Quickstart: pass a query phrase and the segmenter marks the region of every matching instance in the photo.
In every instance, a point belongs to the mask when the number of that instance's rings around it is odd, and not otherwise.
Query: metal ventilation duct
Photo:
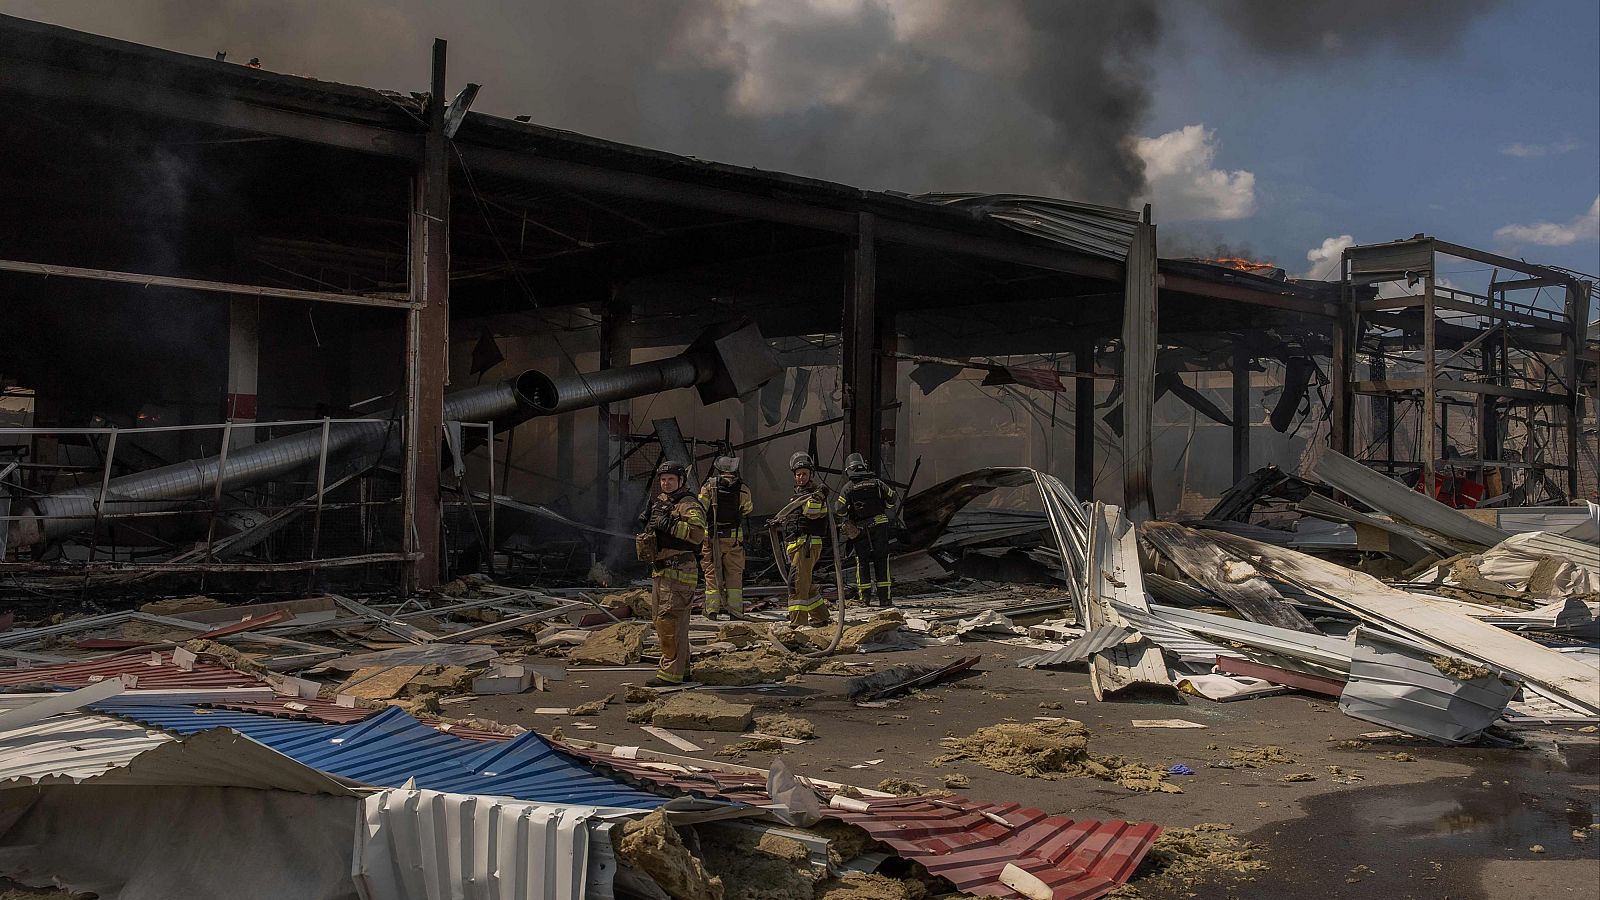
[[[286,476],[317,461],[321,451],[322,429],[312,429],[230,451],[224,464],[220,456],[185,461],[112,479],[107,485],[106,500],[120,513],[169,510],[182,501],[213,496],[220,471],[223,491],[230,491]],[[95,505],[99,485],[86,485],[32,500],[30,505],[37,518],[12,521],[8,543],[12,547],[27,547],[90,527],[96,519]],[[527,372],[515,379],[456,392],[445,397],[444,414],[445,420],[510,424],[524,419],[537,408],[519,389],[532,378],[543,379],[537,372]],[[328,430],[328,454],[330,459],[381,452],[385,445],[396,440],[397,421],[375,417],[369,422],[348,422],[331,425]]]
[[[749,393],[783,370],[755,326],[746,324],[709,330],[685,352],[668,359],[553,380],[531,369],[512,379],[448,394],[443,405],[445,421],[491,422],[504,429],[532,417],[558,414],[678,388],[697,387],[705,403]],[[228,452],[225,462],[218,456],[186,461],[112,479],[106,487],[106,499],[120,513],[169,510],[185,501],[214,496],[220,475],[222,491],[231,491],[285,476],[316,462],[321,451],[322,429],[316,428]],[[96,519],[95,503],[100,486],[87,485],[31,500],[28,507],[35,517],[11,521],[7,546],[25,548],[90,527]],[[381,453],[386,446],[398,446],[397,423],[384,417],[365,422],[342,422],[328,428],[329,459]]]

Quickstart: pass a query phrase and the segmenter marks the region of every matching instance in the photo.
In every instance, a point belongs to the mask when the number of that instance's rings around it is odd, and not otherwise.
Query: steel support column
[[[1248,351],[1236,345],[1232,361],[1232,455],[1234,483],[1238,483],[1251,471],[1250,450],[1250,366],[1251,360]]]
[[[416,306],[407,312],[406,433],[404,492],[405,546],[414,561],[410,563],[407,584],[412,590],[432,588],[440,582],[442,550],[442,523],[439,479],[443,425],[443,400],[448,377],[449,184],[444,125],[446,41],[435,39],[423,163],[414,180],[410,235],[411,298]]]
[[[897,463],[896,442],[900,410],[896,408],[898,380],[897,336],[895,332],[893,313],[879,317],[876,326],[876,344],[874,358],[875,371],[874,392],[872,404],[872,425],[874,457],[869,461],[882,478],[893,480]]]
[[[1430,258],[1430,269],[1424,280],[1423,323],[1423,379],[1420,430],[1420,455],[1422,466],[1421,481],[1425,496],[1432,497],[1436,494],[1435,479],[1436,461],[1441,453],[1438,426],[1436,344],[1437,328],[1437,316],[1435,286],[1432,263],[1435,258]]]
[[[859,213],[857,219],[856,244],[849,257],[850,265],[842,321],[844,402],[846,419],[846,440],[849,451],[862,453],[872,463],[877,463],[879,439],[873,421],[879,418],[875,408],[877,372],[874,363],[874,350],[877,344],[875,218],[871,213]]]
[[[612,465],[621,452],[622,444],[613,416],[615,408],[609,402],[597,405],[596,462],[596,522],[608,525],[613,522],[614,506],[610,482]],[[620,285],[613,285],[610,297],[601,312],[598,371],[630,365],[631,354],[627,328],[632,306],[621,295]],[[616,477],[619,482],[626,482],[625,467],[618,467]],[[616,408],[628,409],[626,400]]]
[[[1153,412],[1155,400],[1155,372],[1158,338],[1158,277],[1156,250],[1156,227],[1151,223],[1147,204],[1142,224],[1136,226],[1126,265],[1122,338],[1123,430],[1122,441],[1124,504],[1129,519],[1137,524],[1154,518],[1152,474]]]
[[[1584,414],[1582,402],[1583,391],[1580,385],[1581,369],[1579,355],[1586,341],[1590,312],[1588,303],[1593,284],[1585,281],[1568,282],[1565,307],[1572,327],[1571,333],[1563,336],[1565,346],[1563,379],[1568,388],[1570,398],[1566,412],[1568,452],[1567,485],[1568,501],[1575,503],[1579,501],[1582,429]]]
[[[1331,400],[1329,438],[1331,449],[1347,456],[1352,452],[1351,444],[1353,363],[1357,324],[1355,303],[1350,278],[1350,260],[1347,252],[1341,260],[1341,286],[1338,302],[1339,306],[1334,317],[1331,368],[1332,395]]]
[[[1081,501],[1093,501],[1095,493],[1095,380],[1086,376],[1075,379],[1074,431],[1074,491]],[[1074,350],[1073,363],[1076,371],[1090,373],[1095,372],[1095,337],[1084,334]]]

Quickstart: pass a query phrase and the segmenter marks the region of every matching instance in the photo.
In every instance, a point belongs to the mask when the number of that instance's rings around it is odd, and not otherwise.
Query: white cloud
[[[1539,222],[1531,224],[1510,224],[1496,230],[1494,237],[1502,242],[1532,244],[1551,247],[1566,246],[1580,242],[1600,240],[1600,195],[1586,212],[1565,223]]]
[[[1328,280],[1336,279],[1341,275],[1339,267],[1343,251],[1355,243],[1353,236],[1349,234],[1343,234],[1338,236],[1325,238],[1319,246],[1310,249],[1305,253],[1309,267],[1304,277],[1308,278]]]
[[[1139,138],[1134,148],[1144,163],[1149,195],[1143,199],[1152,202],[1158,221],[1215,221],[1247,218],[1255,212],[1255,174],[1245,170],[1224,171],[1213,167],[1219,144],[1212,129],[1195,123],[1150,139]]]
[[[1517,142],[1504,146],[1499,150],[1502,154],[1519,158],[1535,158],[1551,155],[1561,155],[1577,149],[1582,145],[1579,141],[1570,139],[1548,144],[1532,144]]]

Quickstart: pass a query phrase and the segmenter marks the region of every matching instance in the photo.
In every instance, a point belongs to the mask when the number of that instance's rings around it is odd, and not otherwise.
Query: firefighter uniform
[[[851,454],[846,463],[847,484],[841,490],[835,502],[836,513],[851,526],[846,531],[854,535],[849,543],[849,552],[855,563],[858,601],[865,605],[892,606],[892,581],[889,568],[890,516],[896,502],[895,490],[874,475],[859,454]]]
[[[813,477],[797,487],[792,500],[804,498],[789,514],[784,523],[785,548],[792,571],[792,588],[788,603],[789,620],[792,625],[827,624],[829,620],[825,598],[814,588],[812,575],[828,535],[829,527],[828,521],[830,492],[826,486]]]
[[[668,684],[680,684],[688,680],[690,667],[689,620],[697,579],[696,552],[706,538],[707,520],[699,501],[683,482],[680,473],[680,488],[673,494],[658,494],[641,517],[641,531],[654,533],[657,550],[651,565],[654,624],[660,649],[660,661],[655,679]]]
[[[744,539],[744,522],[753,510],[752,494],[748,486],[738,477],[736,469],[730,471],[722,470],[723,460],[718,460],[719,473],[706,482],[700,493],[700,501],[707,511],[711,524],[701,560],[705,583],[705,611],[708,616],[716,615],[725,609],[734,615],[743,612],[743,577],[745,564]]]

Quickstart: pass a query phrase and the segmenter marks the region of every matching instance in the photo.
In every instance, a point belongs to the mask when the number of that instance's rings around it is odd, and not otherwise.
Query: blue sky
[[[1190,227],[1301,272],[1310,268],[1304,253],[1327,237],[1350,234],[1360,243],[1385,241],[1424,232],[1452,241],[1594,273],[1600,272],[1600,245],[1590,229],[1566,246],[1544,246],[1494,233],[1508,225],[1546,222],[1568,226],[1589,211],[1600,191],[1600,4],[1590,0],[1547,0],[1506,5],[1475,22],[1456,48],[1419,59],[1383,52],[1327,65],[1287,67],[1236,52],[1211,18],[1191,15],[1171,36],[1185,52],[1160,54],[1149,135],[1201,122],[1215,133],[1217,169],[1250,171],[1255,177],[1255,211],[1245,218]],[[1522,156],[1505,152],[1518,143]]]

